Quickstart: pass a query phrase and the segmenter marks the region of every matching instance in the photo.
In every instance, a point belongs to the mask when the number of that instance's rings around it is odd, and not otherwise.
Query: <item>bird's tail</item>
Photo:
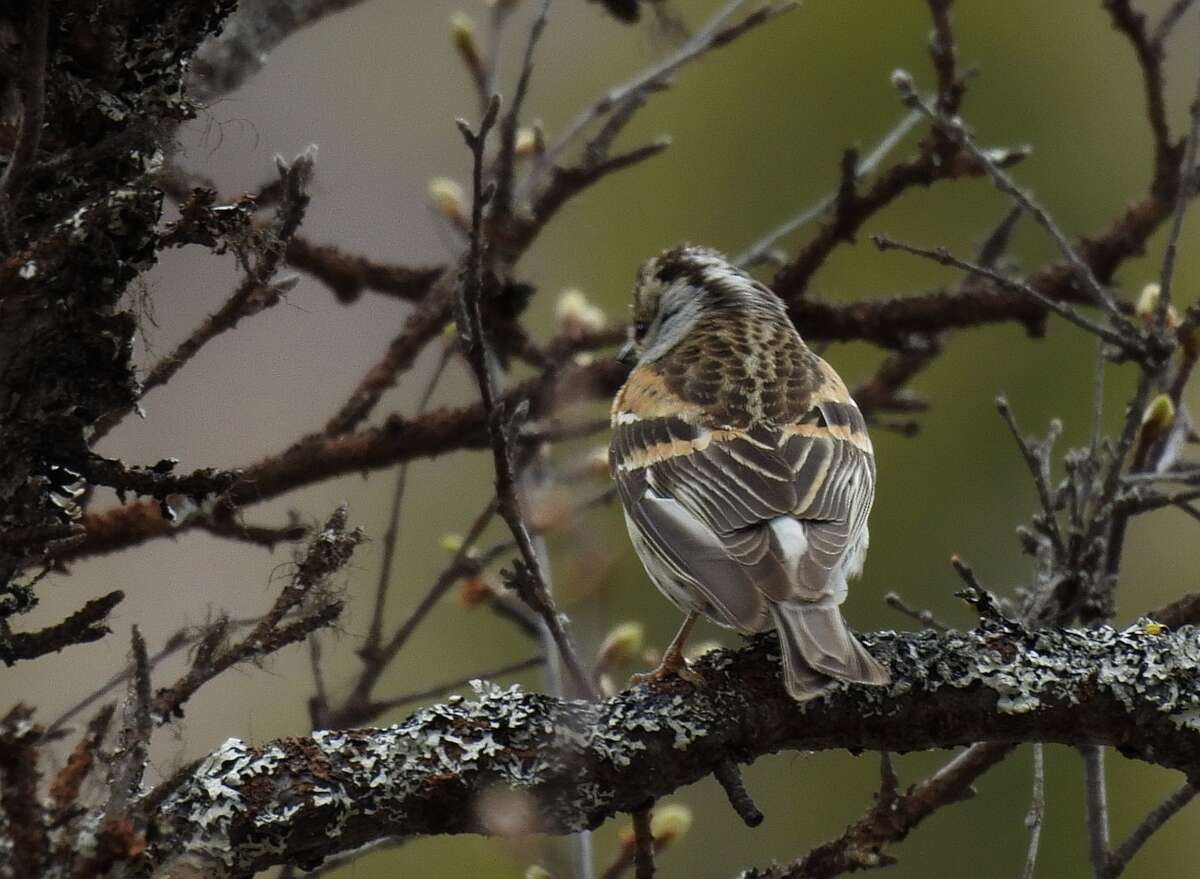
[[[785,685],[791,697],[801,702],[817,696],[834,680],[879,685],[890,684],[890,675],[848,630],[837,606],[814,603],[789,602],[779,603],[770,602],[770,607],[781,645]]]

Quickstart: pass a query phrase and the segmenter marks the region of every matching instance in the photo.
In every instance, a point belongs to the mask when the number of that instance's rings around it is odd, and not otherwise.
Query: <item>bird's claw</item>
[[[628,682],[631,687],[646,683],[652,683],[676,676],[695,687],[699,687],[704,683],[701,675],[690,668],[687,662],[682,656],[672,657],[668,656],[661,662],[659,666],[650,672],[633,674]]]

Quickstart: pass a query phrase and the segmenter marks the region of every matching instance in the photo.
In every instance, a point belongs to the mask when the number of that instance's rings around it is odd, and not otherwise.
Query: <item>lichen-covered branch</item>
[[[158,162],[160,131],[194,115],[195,109],[179,92],[186,63],[201,41],[216,30],[233,4],[227,0],[200,0],[185,4],[103,3],[76,8],[67,4],[25,4],[26,15],[49,10],[48,22],[31,22],[22,32],[39,43],[19,52],[46,65],[36,87],[39,111],[27,104],[26,122],[54,136],[22,139],[21,151],[6,158],[4,180],[7,213],[17,219],[4,233],[0,287],[0,468],[0,531],[46,535],[47,541],[0,544],[0,591],[47,552],[56,527],[71,518],[60,492],[65,461],[85,453],[87,432],[103,413],[130,407],[135,395],[131,357],[135,318],[117,304],[127,285],[154,261],[162,198],[146,170]],[[121,112],[96,112],[116,100]],[[105,27],[96,29],[92,16],[102,17]]]
[[[974,632],[878,633],[863,640],[892,673],[891,688],[843,687],[802,706],[789,699],[780,684],[775,636],[759,636],[742,650],[711,652],[695,666],[704,683],[698,690],[679,680],[631,689],[596,705],[480,684],[476,699],[429,707],[388,729],[333,731],[253,747],[234,739],[209,756],[162,803],[148,856],[153,864],[198,857],[208,868],[244,872],[282,863],[315,865],[328,856],[385,837],[487,832],[476,798],[497,787],[528,796],[540,832],[564,833],[592,826],[707,775],[726,760],[749,761],[780,750],[871,749],[905,751],[956,746],[976,741],[1099,744],[1200,779],[1200,633],[1191,628],[1153,634],[1138,629],[1030,630],[992,618]]]

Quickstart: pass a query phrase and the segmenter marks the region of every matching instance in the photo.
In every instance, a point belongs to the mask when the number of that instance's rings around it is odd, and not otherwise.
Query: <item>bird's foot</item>
[[[703,677],[690,668],[686,659],[680,654],[667,654],[657,668],[649,672],[635,674],[630,677],[629,686],[636,686],[641,684],[657,682],[675,675],[695,687],[703,686]]]

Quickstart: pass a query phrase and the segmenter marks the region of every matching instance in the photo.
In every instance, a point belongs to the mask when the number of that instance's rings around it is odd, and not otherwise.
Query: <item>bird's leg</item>
[[[689,669],[682,652],[685,643],[693,627],[699,616],[698,612],[692,611],[687,617],[665,652],[659,666],[651,672],[633,675],[630,680],[631,686],[661,680],[672,675],[677,675],[684,680],[698,687],[702,680],[699,675]]]

